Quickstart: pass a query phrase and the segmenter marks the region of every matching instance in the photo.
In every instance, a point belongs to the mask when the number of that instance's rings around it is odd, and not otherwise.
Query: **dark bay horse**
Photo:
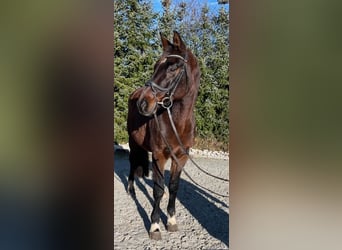
[[[187,153],[194,142],[195,126],[194,106],[198,93],[200,78],[200,72],[197,59],[185,45],[178,33],[174,30],[173,44],[160,33],[163,51],[160,58],[154,66],[154,72],[150,80],[142,87],[134,91],[130,96],[127,126],[129,135],[130,157],[130,169],[128,189],[129,193],[135,195],[133,183],[135,175],[142,176],[148,176],[149,168],[148,151],[152,152],[153,179],[154,183],[153,190],[154,204],[151,216],[151,225],[149,234],[151,239],[161,239],[159,223],[160,219],[160,202],[164,192],[164,167],[167,160],[171,157],[172,161],[170,171],[169,192],[167,231],[178,231],[175,215],[175,203],[181,172],[188,158]],[[170,116],[178,133],[178,139],[171,123]]]

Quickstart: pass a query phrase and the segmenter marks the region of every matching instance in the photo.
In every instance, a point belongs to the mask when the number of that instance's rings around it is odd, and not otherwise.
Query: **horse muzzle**
[[[149,101],[145,99],[139,99],[137,102],[137,107],[140,114],[147,117],[151,116],[156,112],[157,108],[157,102],[155,101]]]

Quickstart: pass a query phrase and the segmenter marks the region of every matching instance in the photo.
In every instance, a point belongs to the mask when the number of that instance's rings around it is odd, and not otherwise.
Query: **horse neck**
[[[179,100],[175,100],[174,105],[171,112],[172,114],[176,114],[178,118],[182,119],[185,117],[186,117],[190,118],[194,116],[194,108],[196,100],[197,92],[196,94],[192,93],[185,96],[181,99]]]
[[[189,59],[188,58],[189,62],[193,64],[187,69],[191,71],[187,75],[189,81],[190,81],[188,86],[192,86],[188,89],[188,93],[180,99],[179,100],[175,100],[174,105],[175,111],[180,114],[181,114],[182,117],[187,117],[189,118],[194,117],[194,109],[199,89],[200,73],[199,69],[197,65],[197,61],[194,58],[194,57],[190,51],[188,51]]]

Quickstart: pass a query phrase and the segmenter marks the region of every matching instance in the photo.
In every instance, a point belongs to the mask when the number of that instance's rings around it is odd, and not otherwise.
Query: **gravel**
[[[218,151],[202,150],[196,149],[192,149],[191,147],[190,151],[190,155],[196,157],[206,158],[217,159],[229,160],[229,156],[228,152]],[[115,144],[114,147],[114,149],[115,151],[119,150],[125,150],[129,151],[129,146],[128,144],[124,144],[120,145]]]
[[[170,233],[166,231],[166,216],[167,198],[162,198],[161,207],[162,212],[160,225],[162,236],[162,240],[158,241],[150,240],[148,234],[150,223],[150,215],[152,211],[153,197],[152,190],[153,182],[150,174],[148,178],[136,178],[135,184],[136,194],[135,200],[130,196],[126,192],[129,169],[128,154],[128,145],[114,145],[115,149],[114,166],[114,249],[210,249],[228,249],[229,241],[229,202],[228,198],[219,197],[201,189],[192,183],[186,175],[182,174],[182,178],[180,182],[180,186],[176,202],[176,214],[179,230],[178,232]],[[190,153],[198,164],[203,168],[211,173],[227,179],[229,174],[228,159],[228,154],[221,152],[213,152],[197,150],[191,150]],[[185,168],[192,178],[202,185],[216,192],[223,194],[228,195],[229,191],[229,185],[225,182],[217,180],[200,172],[189,160]],[[166,183],[168,183],[170,162],[167,162],[165,171]]]

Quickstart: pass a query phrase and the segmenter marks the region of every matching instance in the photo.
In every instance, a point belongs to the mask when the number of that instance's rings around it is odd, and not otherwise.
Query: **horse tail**
[[[139,146],[138,145],[134,145],[134,147],[130,142],[130,153],[129,157],[131,168],[134,172],[134,173],[140,177],[142,177],[144,175],[146,178],[149,174],[149,162],[148,151],[147,151]],[[141,171],[142,169],[142,173]]]

